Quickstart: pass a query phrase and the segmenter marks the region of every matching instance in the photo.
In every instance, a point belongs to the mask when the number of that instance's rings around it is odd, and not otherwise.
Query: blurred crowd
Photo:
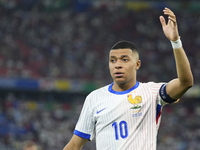
[[[0,48],[0,77],[29,78],[53,78],[89,80],[95,82],[101,82],[103,85],[112,82],[109,74],[108,65],[108,54],[111,47],[120,40],[128,40],[133,42],[138,48],[142,62],[142,66],[138,73],[138,80],[143,82],[150,81],[168,81],[176,77],[176,73],[174,59],[170,43],[163,33],[159,20],[159,16],[163,14],[162,7],[157,9],[153,8],[138,10],[129,9],[124,6],[111,7],[104,5],[93,7],[89,5],[82,5],[80,4],[73,7],[68,7],[61,11],[41,11],[41,5],[35,5],[29,11],[22,9],[9,9],[3,5],[0,8]],[[199,61],[200,53],[199,49],[200,43],[200,11],[192,11],[184,8],[181,10],[174,10],[177,17],[180,35],[187,54],[190,60],[194,76],[198,77],[200,73],[199,69],[200,65]],[[199,79],[195,78],[195,83],[200,83]]]
[[[22,143],[27,140],[33,141],[39,145],[42,150],[48,150],[50,149],[55,150],[62,149],[68,140],[70,139],[74,129],[74,126],[78,118],[82,105],[81,100],[77,101],[77,97],[73,96],[73,104],[68,101],[63,102],[57,101],[51,96],[43,96],[36,99],[30,96],[17,98],[12,92],[5,97],[5,99],[1,99],[0,120],[0,146],[2,150],[18,150],[22,149]]]
[[[27,140],[35,142],[40,148],[40,150],[62,150],[71,138],[75,125],[77,121],[83,104],[84,96],[74,96],[69,101],[63,100],[59,100],[55,97],[51,96],[42,96],[39,98],[35,99],[29,95],[25,96],[17,96],[12,93],[6,95],[6,97],[0,100],[4,102],[4,107],[0,107],[0,146],[2,150],[21,150],[23,142]],[[158,150],[195,150],[200,149],[199,141],[200,139],[200,128],[199,130],[200,122],[200,108],[199,101],[195,100],[181,99],[181,101],[177,103],[164,106],[162,113],[163,113],[160,128],[158,132]],[[83,147],[83,150],[95,150],[95,140],[88,143]]]
[[[200,106],[199,99],[185,99],[183,97],[179,103],[167,105],[163,107],[163,116],[162,116],[160,128],[158,132],[158,145],[157,149],[160,150],[195,150],[200,149],[200,143],[199,145],[200,137],[200,119],[199,121],[200,113]]]
[[[68,100],[64,99],[58,99],[55,95],[49,94],[44,96],[39,96],[35,99],[32,94],[26,94],[22,96],[17,96],[13,93],[9,93],[3,98],[1,98],[0,115],[0,146],[2,150],[21,150],[23,145],[24,141],[31,141],[35,142],[39,146],[40,150],[54,150],[63,149],[64,147],[71,138],[82,107],[83,101],[85,96],[72,96],[70,99],[68,94]],[[95,142],[91,142],[86,145],[84,149],[95,149]]]

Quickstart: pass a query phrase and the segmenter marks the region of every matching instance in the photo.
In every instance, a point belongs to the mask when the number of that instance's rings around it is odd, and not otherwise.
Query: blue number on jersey
[[[128,131],[127,122],[125,121],[121,121],[119,124],[120,136],[122,136],[120,137],[124,139],[125,138],[128,136]],[[113,126],[115,130],[115,139],[118,140],[119,140],[118,131],[118,126],[117,122],[115,122],[112,124],[112,128]]]

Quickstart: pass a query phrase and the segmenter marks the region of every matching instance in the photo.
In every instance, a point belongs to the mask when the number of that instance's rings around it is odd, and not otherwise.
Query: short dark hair
[[[122,40],[124,41],[120,41],[115,44],[111,49],[111,50],[122,49],[128,49],[128,48],[132,50],[133,51],[137,51],[137,50],[136,46],[132,43],[128,41]]]

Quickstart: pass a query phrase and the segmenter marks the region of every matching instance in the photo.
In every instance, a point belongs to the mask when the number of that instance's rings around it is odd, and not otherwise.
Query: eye
[[[114,59],[110,59],[110,62],[114,63],[116,60]]]
[[[123,61],[126,62],[129,60],[125,58],[124,57]]]

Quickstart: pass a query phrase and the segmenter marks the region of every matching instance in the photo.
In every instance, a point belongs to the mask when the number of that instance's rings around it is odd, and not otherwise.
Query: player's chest
[[[120,95],[113,95],[107,96],[107,95],[100,97],[102,98],[96,101],[97,102],[94,106],[94,110],[93,110],[96,122],[99,123],[111,123],[117,119],[132,119],[130,120],[136,119],[136,120],[140,118],[148,112],[153,113],[155,107],[154,101],[151,95],[149,94],[140,94],[142,93],[132,91],[131,93]]]

